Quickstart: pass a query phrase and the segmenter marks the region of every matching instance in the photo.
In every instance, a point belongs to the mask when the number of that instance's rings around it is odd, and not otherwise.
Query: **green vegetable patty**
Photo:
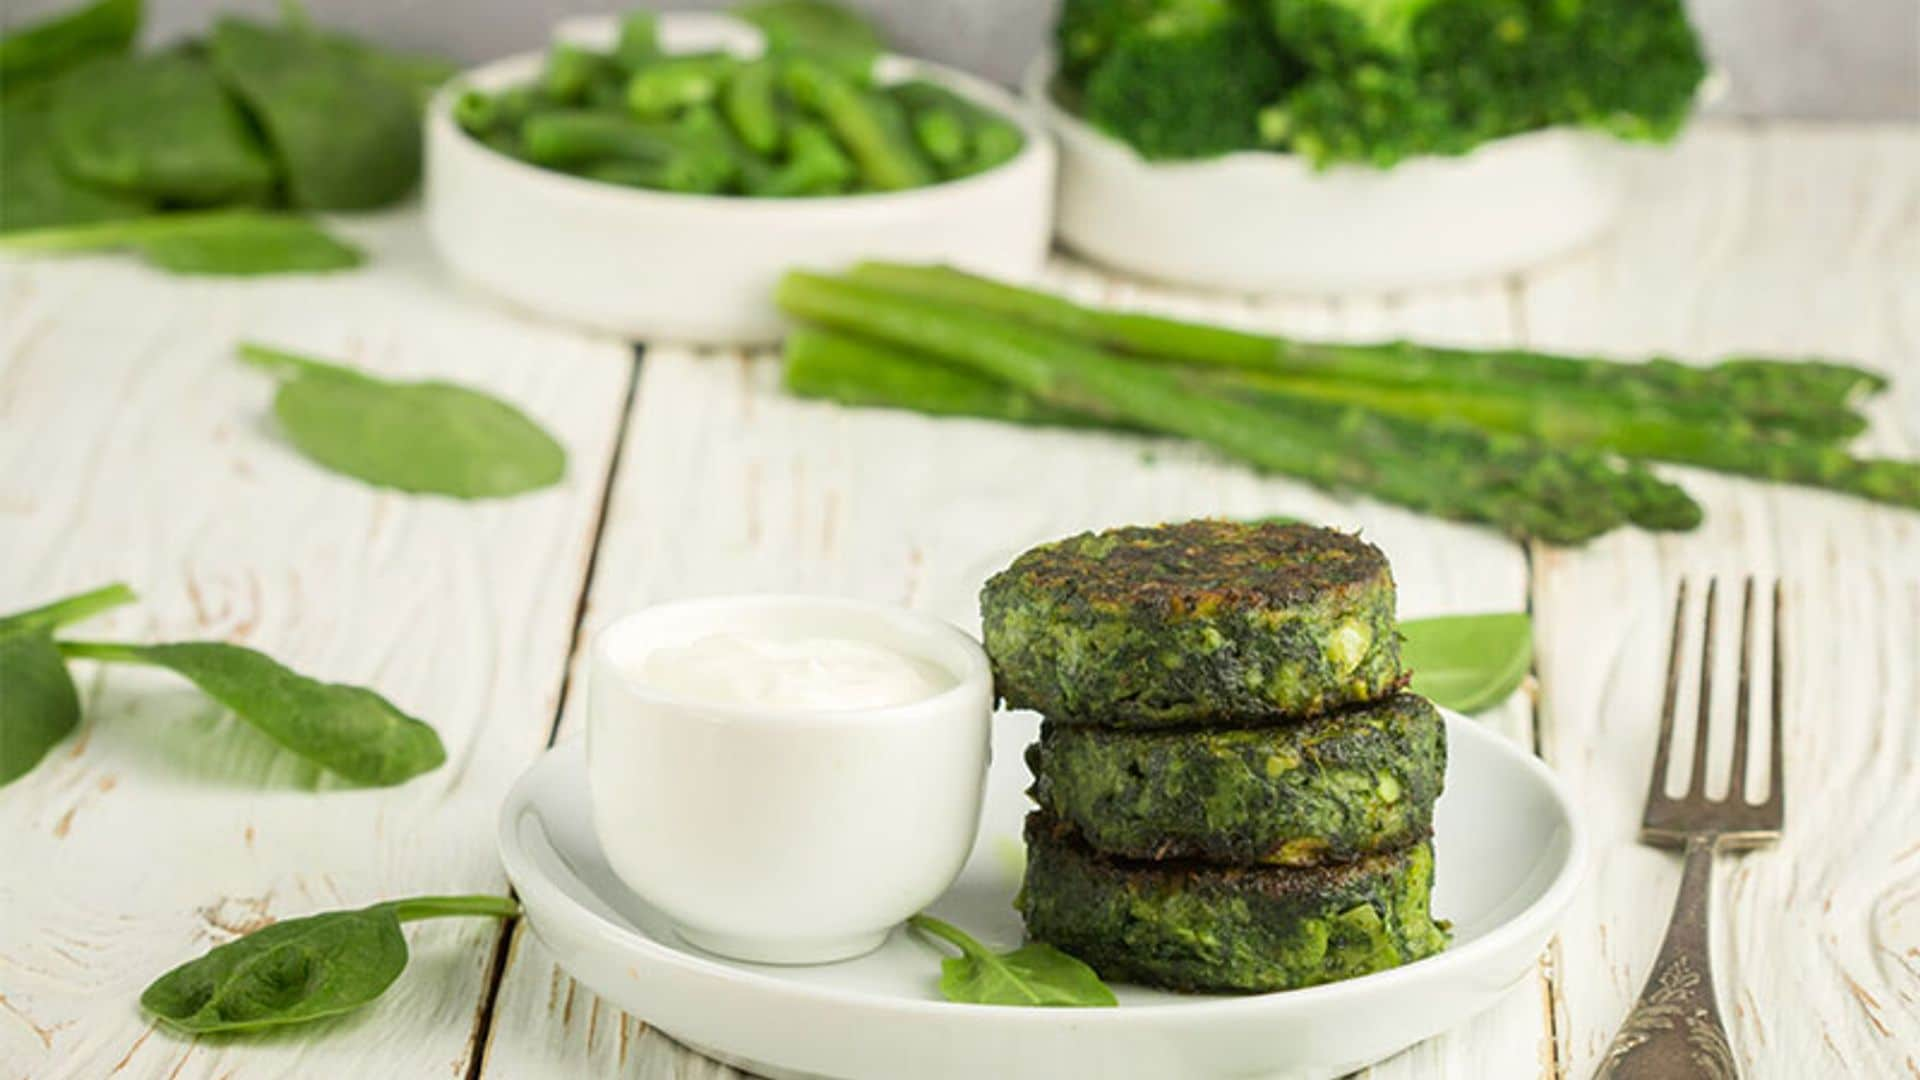
[[[1429,835],[1434,803],[1442,789],[1446,762],[1445,724],[1430,702],[1403,693],[1376,704],[1341,712],[1309,723],[1253,728],[1158,731],[1121,731],[1049,723],[1026,756],[1036,778],[1033,795],[1044,811],[1070,824],[1097,851],[1137,859],[1189,858],[1218,863],[1316,865],[1404,847]]]
[[[1332,982],[1394,967],[1439,952],[1448,942],[1445,927],[1431,918],[1432,850],[1427,842],[1347,863],[1309,869],[1131,862],[1096,854],[1058,822],[1038,812],[1027,819],[1027,875],[1018,901],[1030,938],[1050,944],[1090,964],[1102,977],[1185,991],[1278,991]]]
[[[1178,524],[1087,533],[1031,549],[987,582],[982,594],[984,630],[1000,693],[1010,706],[1039,710],[1052,721],[1136,728],[1167,724],[1267,722],[1284,716],[1304,716],[1389,695],[1403,683],[1391,571],[1380,550],[1352,535],[1305,525],[1201,520]]]

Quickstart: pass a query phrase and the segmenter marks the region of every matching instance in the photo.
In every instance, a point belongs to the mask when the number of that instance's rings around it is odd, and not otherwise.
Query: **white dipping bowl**
[[[1630,152],[1608,136],[1570,129],[1549,129],[1492,141],[1463,156],[1410,158],[1390,170],[1340,165],[1320,172],[1295,155],[1251,150],[1195,161],[1147,161],[1128,145],[1071,114],[1053,99],[1054,62],[1044,56],[1028,69],[1022,91],[1061,143],[1058,231],[1063,242],[1089,258],[1145,278],[1232,291],[1319,294],[1394,290],[1486,277],[1516,271],[1585,244],[1609,226],[1622,202],[1622,166]]]
[[[882,945],[891,929],[938,898],[961,872],[977,833],[989,757],[992,681],[986,656],[975,640],[938,618],[902,609],[841,599],[800,596],[742,596],[665,604],[619,619],[597,636],[591,652],[588,692],[587,773],[596,832],[614,874],[671,920],[681,937],[708,952],[761,963],[822,963],[861,955]],[[897,650],[951,676],[952,685],[927,698],[893,706],[845,710],[761,709],[687,701],[650,687],[636,675],[648,655],[714,634],[743,632],[777,637],[847,637]]]
[[[947,262],[997,276],[1028,277],[1041,266],[1050,242],[1054,167],[1052,142],[1015,97],[981,80],[927,61],[885,56],[875,72],[882,83],[917,78],[937,82],[1000,113],[1023,129],[1026,146],[1009,162],[981,174],[908,191],[818,198],[748,198],[656,192],[593,181],[538,167],[497,152],[467,135],[453,119],[453,104],[466,88],[496,91],[536,78],[546,54],[535,51],[472,69],[443,88],[429,105],[425,123],[425,210],[431,238],[456,277],[517,306],[573,325],[639,339],[744,344],[775,342],[784,328],[771,296],[781,272],[793,267],[834,270],[861,258]],[[718,14],[667,14],[659,20],[663,47],[672,52],[723,49],[748,57],[760,51],[760,34],[745,23]],[[613,18],[599,17],[563,21],[555,38],[597,48],[610,48],[618,30]]]

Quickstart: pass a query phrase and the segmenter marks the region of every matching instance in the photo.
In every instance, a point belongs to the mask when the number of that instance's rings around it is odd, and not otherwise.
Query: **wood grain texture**
[[[0,611],[124,578],[142,592],[142,603],[76,629],[92,637],[146,640],[217,638],[260,648],[312,676],[369,684],[438,728],[450,752],[446,766],[397,789],[342,789],[225,714],[181,681],[155,671],[77,665],[87,718],[35,773],[0,791],[0,1077],[463,1076],[499,926],[483,920],[434,921],[411,932],[415,961],[381,1004],[315,1032],[259,1040],[190,1042],[152,1029],[135,1004],[142,986],[172,965],[275,918],[420,892],[504,892],[493,843],[493,815],[508,782],[546,741],[630,363],[630,349],[519,320],[447,290],[412,213],[353,225],[374,262],[353,275],[244,281],[166,277],[117,258],[0,263],[0,563]],[[572,456],[565,484],[527,497],[478,505],[378,492],[308,465],[273,433],[270,381],[235,361],[234,343],[244,336],[348,360],[391,375],[440,375],[502,393],[558,434]]]
[[[1537,550],[1533,588],[1551,760],[1580,792],[1598,853],[1589,884],[1563,933],[1561,1057],[1575,1077],[1588,1075],[1630,1006],[1657,951],[1681,868],[1678,857],[1633,842],[1653,747],[1675,581],[1758,574],[1787,581],[1787,822],[1781,846],[1720,862],[1715,933],[1722,1010],[1743,1066],[1751,1077],[1920,1076],[1920,522],[1920,516],[1841,496],[1676,470],[1707,508],[1705,527],[1684,537],[1619,534],[1579,551]],[[1688,141],[1676,161],[1644,174],[1641,198],[1622,230],[1596,251],[1532,278],[1523,294],[1527,337],[1536,344],[1671,350],[1696,357],[1737,350],[1852,356],[1896,376],[1864,445],[1910,458],[1920,451],[1920,137],[1783,131],[1750,136],[1714,132]],[[1724,587],[1712,761],[1723,768],[1731,749],[1733,624]],[[1679,715],[1691,716],[1691,667]],[[1687,649],[1697,655],[1698,603]]]

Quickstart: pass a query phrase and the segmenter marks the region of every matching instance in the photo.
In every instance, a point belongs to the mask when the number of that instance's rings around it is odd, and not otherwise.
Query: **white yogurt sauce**
[[[638,675],[650,687],[693,703],[763,709],[804,710],[847,710],[895,706],[931,698],[956,684],[951,674],[919,658],[867,641],[841,637],[775,637],[744,633],[714,633],[679,646],[662,647],[645,656]]]

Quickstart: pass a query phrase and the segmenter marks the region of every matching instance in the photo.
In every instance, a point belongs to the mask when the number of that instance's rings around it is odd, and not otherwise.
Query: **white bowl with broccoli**
[[[1513,272],[1587,243],[1608,227],[1622,203],[1628,146],[1668,140],[1684,125],[1707,69],[1679,0],[1604,0],[1539,8],[1462,0],[1383,5],[1352,0],[1276,0],[1258,5],[1215,0],[1068,0],[1056,36],[1060,51],[1031,65],[1022,90],[1061,142],[1060,237],[1067,245],[1100,262],[1144,277],[1227,290],[1317,293],[1388,291]]]
[[[977,172],[938,175],[930,182],[900,190],[873,190],[861,179],[831,193],[779,195],[740,190],[699,191],[699,169],[630,176],[612,171],[598,177],[521,159],[519,143],[490,144],[472,132],[473,119],[456,115],[462,105],[533,83],[548,67],[548,53],[525,53],[470,70],[441,89],[426,117],[425,213],[435,247],[458,278],[488,294],[545,317],[635,339],[755,345],[779,340],[785,326],[771,299],[780,274],[793,267],[836,268],[863,258],[952,263],[999,276],[1026,277],[1038,270],[1050,246],[1055,162],[1053,142],[1014,95],[952,69],[916,59],[883,54],[872,67],[874,84],[928,83],[1019,127],[1019,149]],[[750,58],[762,52],[761,32],[744,22],[718,14],[674,13],[658,19],[658,49],[666,57],[724,53]],[[620,22],[610,16],[565,20],[555,28],[555,41],[609,54],[620,44]],[[557,118],[568,122],[542,134],[564,142],[626,136],[590,125],[616,109],[594,102]],[[670,191],[654,185],[685,182],[688,188]]]

